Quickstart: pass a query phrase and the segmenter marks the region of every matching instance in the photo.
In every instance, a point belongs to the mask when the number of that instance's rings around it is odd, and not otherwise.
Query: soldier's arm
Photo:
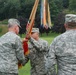
[[[56,75],[56,61],[55,48],[55,42],[53,42],[50,46],[49,51],[47,56],[46,61],[45,67],[48,74],[51,75]]]
[[[26,64],[29,60],[29,56],[27,56],[29,55],[25,56],[26,63],[25,61]]]
[[[26,62],[27,62],[25,57],[23,48],[21,39],[20,38],[16,38],[16,43],[15,41],[16,50],[15,48],[16,52],[16,56],[19,62],[24,66]]]
[[[48,45],[49,46],[48,43],[49,42],[44,42],[40,43],[34,39],[32,38],[30,38],[29,42],[30,40],[30,42],[37,50],[42,51],[48,51],[48,47],[49,49]]]

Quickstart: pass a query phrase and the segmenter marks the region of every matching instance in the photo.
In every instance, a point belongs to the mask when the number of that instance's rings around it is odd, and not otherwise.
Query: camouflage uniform
[[[57,68],[58,72],[57,70],[57,75],[76,75],[76,30],[75,29],[71,29],[69,30],[68,30],[64,33],[55,38],[51,45],[50,44],[50,49],[48,55],[46,63],[46,68],[48,75],[55,75],[56,73],[56,71],[55,66],[56,68],[55,64],[57,64]],[[72,19],[71,17],[70,21]]]
[[[30,59],[31,67],[31,75],[46,75],[46,74],[45,71],[46,73],[45,68],[45,63],[44,58],[48,50],[48,45],[47,41],[40,39],[37,41],[35,39],[31,38],[30,41],[29,46],[30,54],[26,57],[28,58],[27,61]]]
[[[25,57],[24,57],[22,44],[19,36],[17,35],[13,32],[7,32],[6,34],[1,37],[0,38],[0,75],[10,75],[8,74],[13,75],[18,74],[18,61],[20,61],[24,66],[25,62]]]
[[[17,75],[19,74],[11,73],[6,73],[0,72],[0,75]]]

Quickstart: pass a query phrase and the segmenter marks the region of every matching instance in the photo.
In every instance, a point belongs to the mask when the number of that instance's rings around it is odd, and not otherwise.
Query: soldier
[[[48,42],[44,40],[39,38],[39,29],[37,28],[33,28],[32,30],[31,37],[26,37],[29,38],[29,43],[30,41],[29,45],[29,49],[30,53],[29,54],[26,58],[27,58],[27,61],[30,60],[31,66],[31,75],[46,75],[45,70],[45,62],[44,58],[48,50]]]
[[[64,23],[66,30],[66,32],[62,34],[55,38],[51,45],[50,44],[50,49],[48,54],[49,54],[47,58],[48,62],[46,62],[46,67],[47,73],[50,73],[47,75],[55,75],[56,71],[55,70],[55,64],[57,64],[57,75],[76,75],[76,15],[72,14],[67,14],[65,17],[65,25]]]
[[[0,75],[18,75],[18,61],[23,65],[24,65],[26,61],[25,62],[25,57],[23,51],[22,43],[20,38],[17,34],[19,33],[20,22],[16,19],[9,19],[8,22],[8,32],[2,36],[0,38]]]

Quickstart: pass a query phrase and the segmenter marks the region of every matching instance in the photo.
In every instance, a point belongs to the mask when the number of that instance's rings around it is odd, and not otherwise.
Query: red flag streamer
[[[36,0],[31,13],[32,15],[31,14],[28,22],[26,28],[27,31],[26,36],[31,34],[32,29],[34,25],[34,22],[37,9],[39,1],[40,0]],[[28,43],[27,42],[23,42],[24,54],[27,55],[29,54],[28,45]],[[18,65],[20,69],[22,66],[23,65],[19,63]],[[28,39],[27,37],[26,39]],[[29,21],[30,21],[30,22],[29,23]]]

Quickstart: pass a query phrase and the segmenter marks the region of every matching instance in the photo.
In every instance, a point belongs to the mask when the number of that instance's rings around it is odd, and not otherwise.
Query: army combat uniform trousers
[[[19,75],[15,73],[8,73],[0,72],[0,75]]]
[[[30,75],[48,75],[46,74],[42,74],[33,73],[33,74]]]

